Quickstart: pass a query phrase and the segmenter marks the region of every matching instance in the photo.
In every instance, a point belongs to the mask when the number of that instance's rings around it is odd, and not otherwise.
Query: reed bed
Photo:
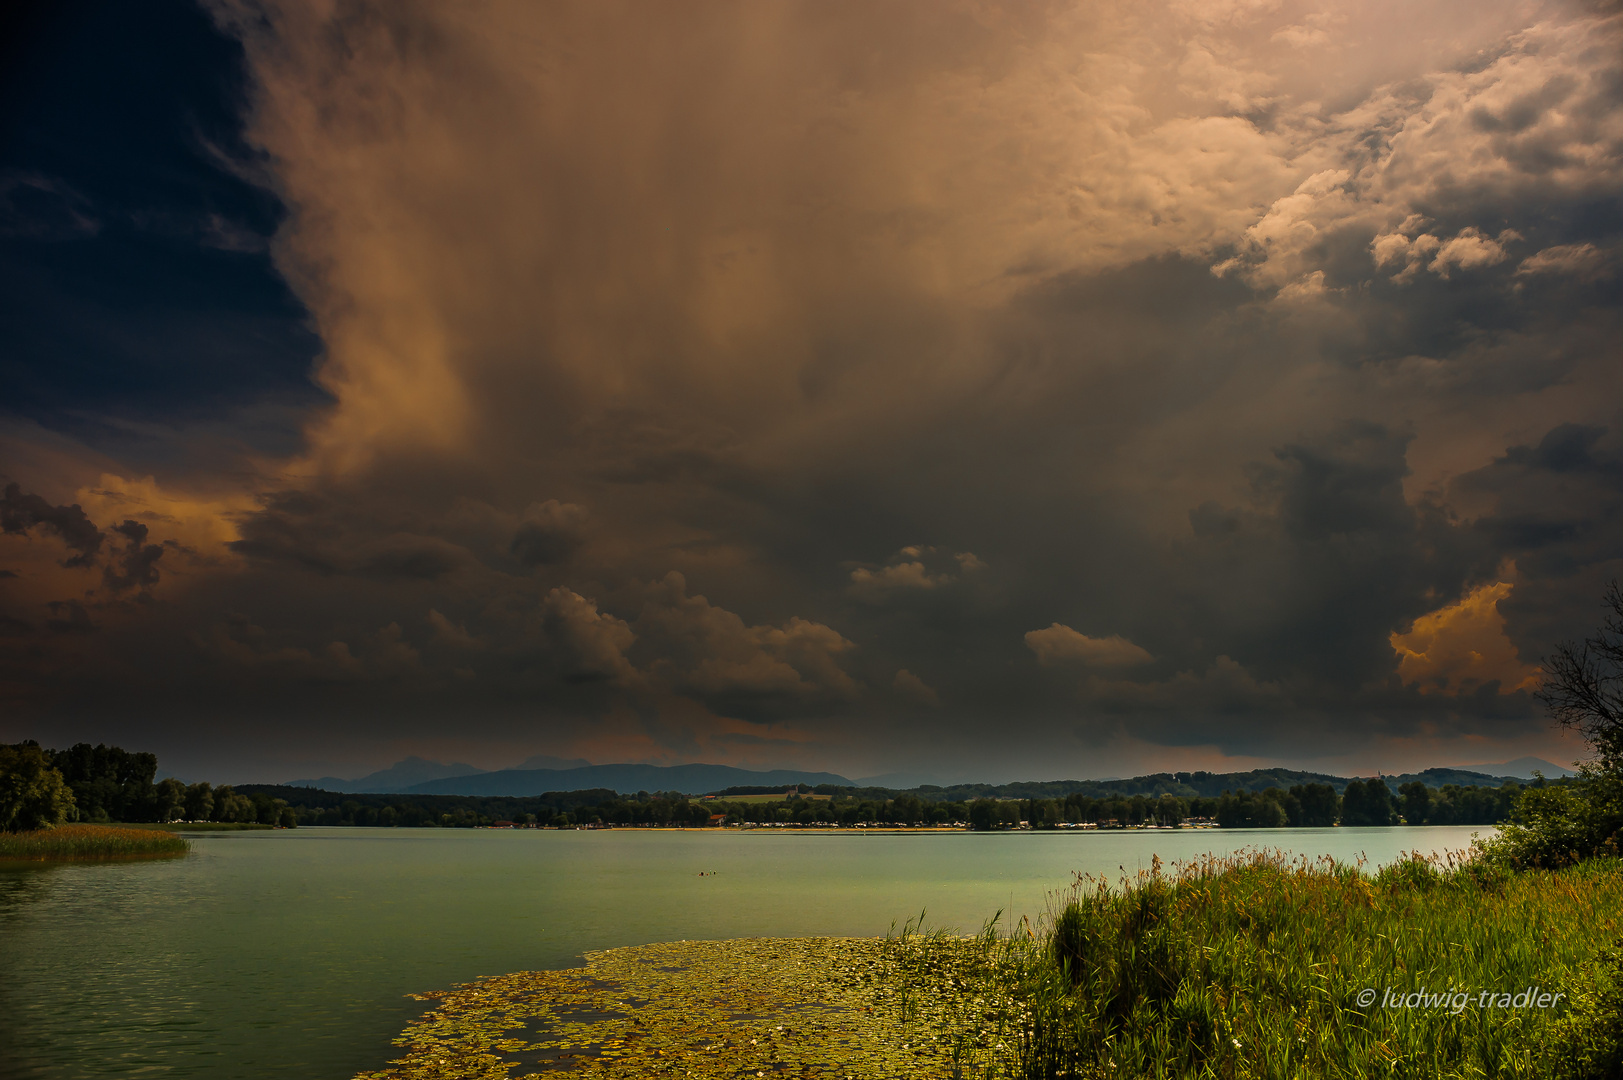
[[[154,830],[81,824],[71,824],[50,829],[15,833],[0,833],[0,860],[51,861],[84,861],[129,859],[186,855],[190,849],[190,841],[170,833]]]
[[[1618,938],[1623,909],[1623,860],[1597,860],[1558,871],[1507,871],[1463,855],[1434,859],[1417,855],[1368,875],[1361,865],[1287,858],[1278,852],[1254,851],[1151,870],[1115,883],[1082,878],[1057,903],[1042,934],[1011,942],[1023,1008],[1019,1071],[1028,1077],[1198,1078],[1397,1077],[1540,1077],[1594,1075],[1570,1063],[1575,1001],[1592,1000],[1597,956]]]

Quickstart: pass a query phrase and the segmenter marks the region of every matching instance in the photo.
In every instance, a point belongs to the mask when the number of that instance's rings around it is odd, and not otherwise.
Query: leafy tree
[[[1366,782],[1354,780],[1349,783],[1343,793],[1341,823],[1346,826],[1389,826],[1397,823],[1398,813],[1389,788],[1383,779],[1373,778]]]
[[[1412,825],[1426,824],[1431,819],[1432,797],[1430,788],[1422,781],[1413,781],[1399,787],[1399,794],[1402,799],[1402,811],[1405,821]]]
[[[253,801],[246,796],[238,793],[230,785],[223,785],[213,791],[214,804],[210,820],[225,822],[238,822],[249,823],[256,820],[256,812]]]
[[[157,769],[157,757],[150,753],[132,753],[117,747],[80,743],[67,750],[49,752],[52,764],[62,775],[72,790],[81,820],[94,821],[143,821],[152,819],[154,800],[153,780]]]
[[[185,791],[184,804],[185,819],[192,821],[207,821],[211,819],[214,807],[214,796],[210,783],[200,782],[188,786]]]
[[[28,831],[49,828],[61,823],[75,809],[72,794],[62,775],[51,763],[50,759],[35,743],[26,742],[13,746],[0,746],[0,832]]]
[[[153,803],[156,821],[165,822],[177,819],[183,811],[186,799],[186,786],[176,778],[170,777],[161,781],[155,786]]]
[[[1157,824],[1165,826],[1179,826],[1189,816],[1188,805],[1185,800],[1170,794],[1164,794],[1154,803],[1153,816]]]
[[[1294,784],[1288,792],[1296,801],[1297,813],[1290,822],[1293,826],[1308,827],[1328,827],[1334,825],[1339,811],[1339,799],[1333,786],[1325,783]]]
[[[922,802],[917,796],[904,794],[892,801],[893,820],[908,823],[916,823],[924,817],[924,806]]]
[[[987,831],[997,828],[1002,823],[998,805],[995,800],[987,799],[979,799],[970,804],[969,811],[969,821],[971,829],[978,831]]]
[[[1221,828],[1277,828],[1287,826],[1288,815],[1283,803],[1284,793],[1277,788],[1270,788],[1260,793],[1245,791],[1224,794],[1218,799],[1217,820]]]

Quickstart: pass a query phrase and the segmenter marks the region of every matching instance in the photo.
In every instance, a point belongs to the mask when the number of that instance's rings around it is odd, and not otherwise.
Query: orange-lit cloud
[[[1117,667],[1150,663],[1154,659],[1148,651],[1117,634],[1101,638],[1090,637],[1056,621],[1045,629],[1027,632],[1023,639],[1044,667],[1073,661],[1091,667]]]
[[[95,484],[83,487],[76,494],[76,501],[95,522],[110,523],[127,518],[147,524],[155,537],[176,542],[211,560],[233,559],[228,544],[241,538],[235,522],[243,515],[259,508],[250,496],[240,491],[206,496],[167,489],[152,477],[128,478],[103,473]]]
[[[72,502],[56,508],[82,522],[78,548],[69,546],[69,536],[56,526],[32,524],[27,516],[13,519],[0,539],[0,557],[14,618],[68,632],[141,616],[130,604],[135,589],[143,599],[156,595],[173,600],[177,580],[193,579],[234,566],[239,562],[227,545],[238,537],[233,519],[255,508],[247,495],[202,496],[161,487],[152,477],[131,480],[103,472],[95,483],[79,488]],[[71,609],[77,628],[62,621]]]
[[[1390,642],[1399,657],[1399,676],[1405,684],[1417,684],[1421,693],[1470,694],[1489,682],[1497,682],[1501,695],[1537,688],[1541,671],[1524,664],[1505,633],[1505,622],[1496,605],[1511,594],[1514,585],[1505,581],[1480,586],[1455,603],[1418,618],[1407,633],[1391,635]]]
[[[1337,229],[1394,230],[1432,196],[1433,159],[1408,167],[1413,142],[1459,168],[1469,160],[1495,182],[1511,167],[1465,114],[1502,108],[1526,87],[1573,77],[1574,55],[1605,36],[1592,19],[1538,32],[1484,72],[1436,77],[1441,91],[1427,108],[1375,85],[1384,70],[1471,53],[1455,21],[1435,11],[1418,17],[1445,55],[1420,56],[1418,43],[1365,45],[1387,16],[1353,8],[1304,31],[1290,11],[1252,4],[1216,17],[1200,4],[975,5],[706,4],[670,9],[614,3],[542,5],[497,0],[404,9],[385,4],[365,18],[310,0],[240,6],[221,0],[214,6],[243,37],[258,92],[247,135],[267,152],[292,213],[274,252],[315,319],[327,350],[319,378],[338,405],[312,425],[310,471],[352,472],[397,453],[464,454],[530,429],[618,410],[691,410],[691,418],[792,452],[835,417],[884,411],[976,385],[1000,360],[975,346],[979,319],[1043,273],[1092,272],[1155,256],[1239,250],[1226,266],[1272,288],[1320,281],[1323,238]],[[1485,44],[1515,16],[1472,4],[1471,35]],[[1398,131],[1393,164],[1366,161],[1369,126]],[[1569,181],[1583,191],[1610,180],[1608,163],[1586,160]],[[931,326],[927,341],[902,331],[898,321]],[[1337,115],[1324,103],[1342,98],[1357,107]],[[1579,135],[1539,129],[1559,144]]]

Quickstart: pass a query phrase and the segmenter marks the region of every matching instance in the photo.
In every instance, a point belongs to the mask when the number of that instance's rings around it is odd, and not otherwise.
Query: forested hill
[[[1225,792],[1260,792],[1270,788],[1289,789],[1292,785],[1317,783],[1330,784],[1340,795],[1353,778],[1289,769],[1261,769],[1238,773],[1183,772],[1151,774],[1128,779],[1021,782],[1002,784],[963,784],[943,787],[928,785],[907,791],[923,800],[959,802],[981,798],[1008,799],[1052,799],[1077,794],[1093,797],[1171,794],[1183,798],[1218,796]],[[1418,781],[1436,789],[1446,785],[1497,787],[1520,780],[1452,769],[1432,768],[1419,773],[1383,777],[1394,792],[1403,784]],[[876,799],[890,798],[900,793],[891,789],[838,787],[820,784],[816,792]]]
[[[968,803],[978,799],[1026,800],[1061,799],[1073,795],[1097,798],[1170,795],[1185,799],[1214,798],[1228,792],[1258,792],[1309,784],[1328,784],[1340,795],[1354,778],[1294,770],[1272,769],[1237,773],[1182,772],[1163,773],[1118,780],[1028,782],[921,787],[905,790],[852,786],[848,783],[736,785],[709,789],[727,796],[782,793],[786,787],[799,787],[803,792],[834,796],[843,801],[881,802],[908,797],[923,803]],[[427,784],[399,795],[437,815],[457,808],[496,818],[528,813],[541,817],[619,798],[616,788],[605,785],[582,790],[560,785],[549,789],[538,784],[516,796],[508,788],[486,793],[458,794],[422,790]],[[284,800],[294,806],[331,809],[347,803],[381,806],[401,798],[388,795],[363,795],[278,785],[244,785],[238,790]],[[1395,795],[1401,785],[1418,780],[1434,790],[1447,785],[1496,788],[1516,780],[1448,769],[1431,769],[1421,773],[1383,777]],[[682,789],[675,785],[665,789],[673,800]],[[657,777],[669,781],[669,773]]]

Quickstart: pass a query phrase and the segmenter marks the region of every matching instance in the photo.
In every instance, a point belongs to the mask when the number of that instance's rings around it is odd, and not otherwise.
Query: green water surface
[[[1262,843],[1303,854],[1386,862],[1409,850],[1464,849],[1475,829],[1448,827],[1374,829],[866,834],[849,831],[535,831],[305,828],[291,831],[199,834],[191,856],[168,861],[0,868],[0,1079],[33,1080],[107,1076],[276,1080],[340,1080],[390,1060],[390,1041],[423,1006],[404,995],[508,971],[573,966],[585,951],[654,942],[751,936],[880,935],[925,908],[929,924],[975,931],[996,911],[1037,918],[1076,874],[1133,873],[1157,853],[1167,862]]]

